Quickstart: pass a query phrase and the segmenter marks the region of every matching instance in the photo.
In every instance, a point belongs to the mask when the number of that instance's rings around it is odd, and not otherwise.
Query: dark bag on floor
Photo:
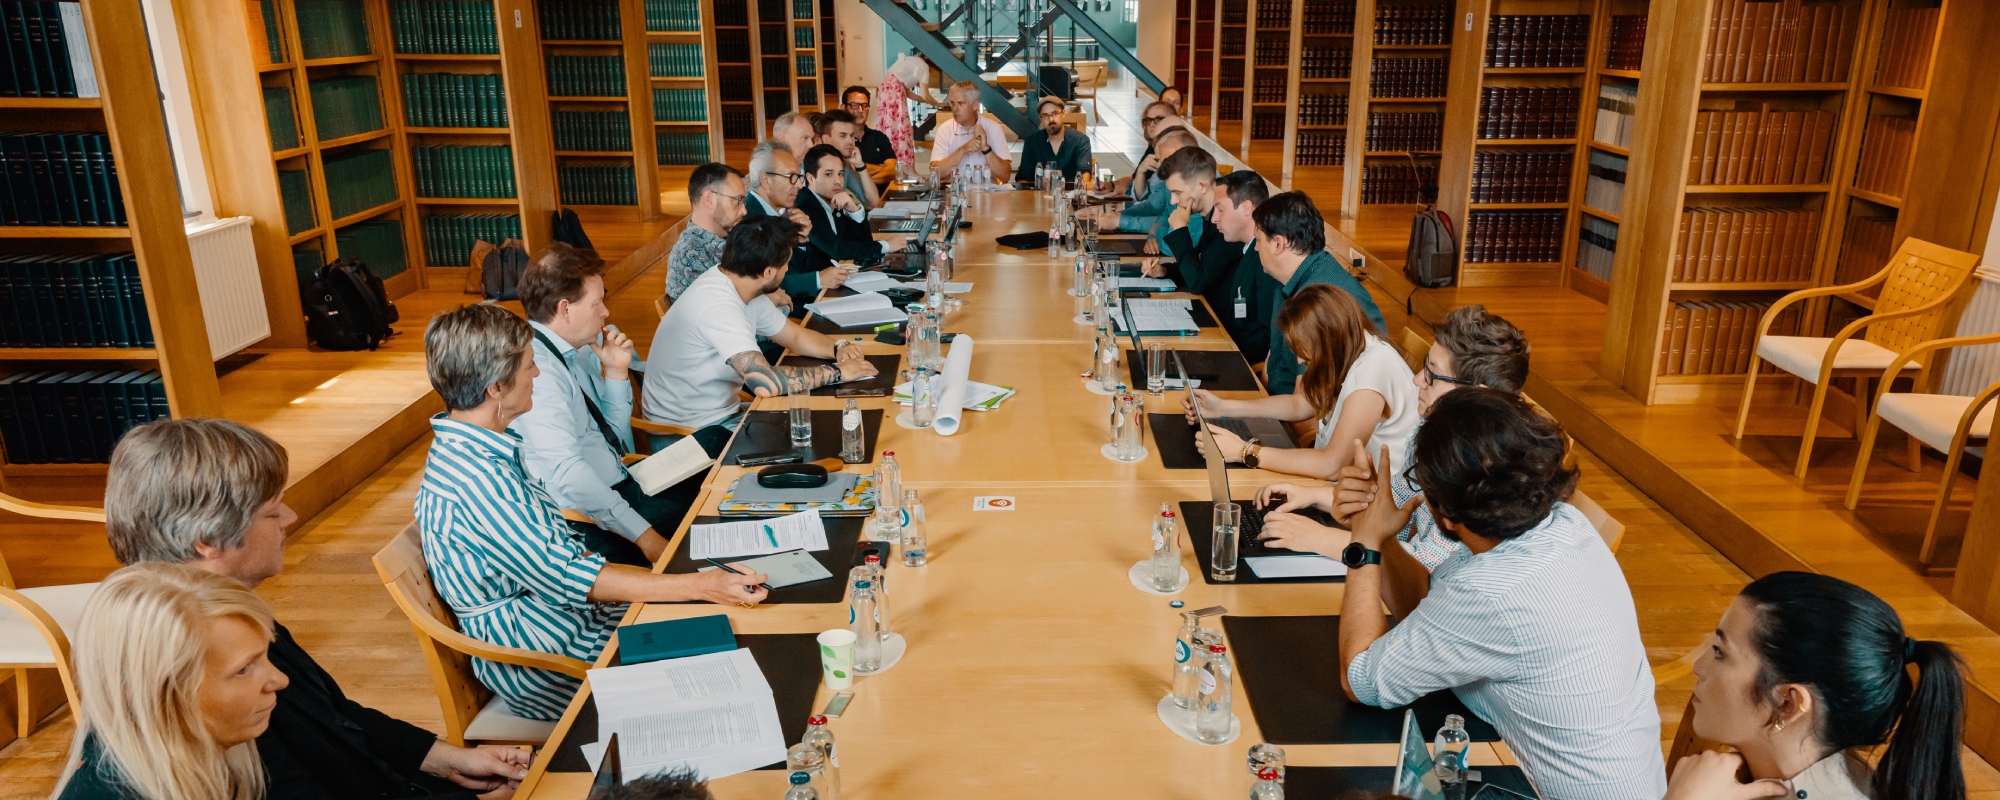
[[[341,259],[322,267],[309,284],[302,288],[302,301],[307,318],[308,336],[323,349],[337,351],[374,350],[394,333],[391,325],[400,318],[395,306],[387,297],[384,284],[357,259]]]
[[[584,231],[579,218],[573,210],[565,209],[559,212],[552,212],[552,238],[576,248],[586,250],[594,250],[590,240]]]
[[[483,297],[487,300],[501,301],[518,299],[518,284],[529,264],[528,255],[519,240],[508,239],[502,246],[486,251],[483,261],[478,267],[481,276]]]
[[[1434,288],[1450,286],[1454,282],[1457,254],[1454,237],[1448,216],[1434,207],[1427,207],[1415,216],[1407,249],[1404,276],[1419,287]]]

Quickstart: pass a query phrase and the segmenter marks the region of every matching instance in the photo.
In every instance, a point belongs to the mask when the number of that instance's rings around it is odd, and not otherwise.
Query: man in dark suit
[[[1268,355],[1271,320],[1266,318],[1270,304],[1265,298],[1280,291],[1280,285],[1263,272],[1254,244],[1255,227],[1250,214],[1269,194],[1263,177],[1245,169],[1217,180],[1214,158],[1198,148],[1183,148],[1161,164],[1160,172],[1178,204],[1167,220],[1172,229],[1163,240],[1176,265],[1166,273],[1189,292],[1202,295],[1247,361],[1255,365]],[[1211,229],[1197,244],[1190,234],[1189,221],[1199,214]]]
[[[783,293],[773,296],[774,303],[781,299],[789,301],[791,317],[803,316],[805,304],[813,301],[822,289],[835,288],[843,284],[851,272],[824,259],[814,259],[807,235],[814,222],[796,205],[805,178],[795,154],[777,141],[767,141],[757,145],[752,151],[747,178],[752,190],[746,203],[745,217],[782,216],[789,218],[800,227],[801,235],[782,284]]]
[[[874,239],[868,226],[866,207],[844,186],[846,163],[840,150],[831,145],[817,145],[806,153],[802,167],[807,177],[807,190],[797,193],[796,206],[811,221],[808,243],[802,254],[809,260],[806,269],[823,270],[837,261],[863,261],[872,260],[903,246],[903,237],[887,237],[879,241]],[[799,269],[796,254],[793,269]]]
[[[185,563],[255,586],[282,571],[285,530],[298,516],[282,502],[288,464],[285,449],[267,436],[241,423],[216,419],[160,420],[135,429],[122,438],[108,466],[105,523],[114,554],[123,565],[152,560]],[[525,778],[531,754],[511,747],[462,748],[441,741],[436,734],[354,702],[280,623],[267,656],[290,680],[278,693],[268,728],[256,741],[267,778],[269,800],[439,797],[470,800]]]

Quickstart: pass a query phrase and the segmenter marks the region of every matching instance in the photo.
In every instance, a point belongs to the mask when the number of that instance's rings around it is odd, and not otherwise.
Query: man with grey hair
[[[798,160],[807,150],[791,151],[784,143],[774,140],[760,143],[753,149],[749,165],[750,197],[745,209],[745,218],[782,215],[798,226],[799,232],[793,258],[782,285],[784,296],[772,298],[776,303],[791,306],[791,316],[803,316],[805,304],[813,300],[821,289],[841,287],[852,272],[836,263],[814,271],[808,238],[812,225],[810,218],[797,205],[797,197],[806,180]]]
[[[628,603],[702,601],[751,607],[765,598],[764,577],[719,570],[686,574],[658,574],[612,563],[585,548],[541,483],[527,479],[521,460],[521,439],[508,425],[531,408],[537,370],[531,349],[532,332],[527,322],[497,305],[477,304],[441,312],[431,320],[424,335],[428,374],[447,411],[431,419],[434,435],[414,509],[434,587],[457,615],[463,633],[490,644],[553,653],[593,663],[603,649]],[[481,683],[501,697],[515,716],[539,720],[558,720],[581,682],[557,673],[475,659],[472,666]]]
[[[239,422],[216,419],[159,420],[133,429],[120,440],[108,467],[105,497],[106,530],[114,555],[125,566],[148,561],[182,563],[235,579],[253,588],[282,572],[285,530],[299,518],[282,500],[289,466],[285,448],[264,434]],[[512,747],[458,747],[439,740],[434,733],[354,702],[282,625],[276,623],[267,656],[291,681],[278,691],[268,726],[255,742],[266,772],[267,796],[275,798],[444,797],[467,800],[525,776],[530,754]]]
[[[934,132],[931,160],[932,172],[940,174],[956,172],[962,176],[968,168],[983,163],[989,168],[996,181],[1004,182],[1011,171],[1004,131],[998,123],[982,116],[978,85],[969,81],[961,81],[950,86],[948,95],[952,118],[938,125]]]
[[[783,113],[773,121],[770,141],[784,145],[787,151],[795,157],[802,157],[808,149],[818,143],[812,120],[796,111]]]
[[[1141,233],[1150,235],[1146,247],[1147,253],[1158,253],[1160,241],[1167,231],[1162,225],[1174,207],[1170,191],[1166,187],[1164,178],[1155,173],[1147,178],[1148,188],[1142,198],[1125,206],[1120,214],[1115,230],[1121,233]],[[1199,146],[1194,134],[1183,128],[1169,128],[1161,131],[1154,143],[1154,153],[1162,163],[1183,148]],[[1201,222],[1196,221],[1191,229],[1191,236],[1198,243],[1202,230]]]

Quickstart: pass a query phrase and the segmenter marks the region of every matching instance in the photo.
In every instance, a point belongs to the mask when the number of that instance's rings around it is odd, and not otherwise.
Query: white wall
[[[1164,82],[1171,84],[1174,78],[1173,74],[1176,18],[1177,13],[1176,0],[1139,0],[1139,7],[1137,27],[1137,55],[1142,64]]]
[[[838,44],[840,48],[839,71],[840,86],[832,87],[833,92],[852,85],[867,86],[872,93],[883,79],[886,67],[884,44],[886,25],[876,13],[858,0],[836,0],[836,19],[840,20]]]

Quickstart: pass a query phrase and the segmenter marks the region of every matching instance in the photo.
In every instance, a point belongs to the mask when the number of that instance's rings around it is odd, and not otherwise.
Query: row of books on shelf
[[[792,0],[792,19],[808,21],[815,19],[815,0]]]
[[[1486,150],[1475,152],[1470,182],[1470,203],[1555,203],[1568,201],[1572,158],[1569,150],[1514,150]]]
[[[1821,214],[1815,210],[1792,208],[1694,208],[1684,209],[1677,234],[1677,244],[1670,271],[1676,282],[1759,282],[1811,280]]]
[[[1801,0],[1714,0],[1705,65],[1705,81],[1727,83],[1791,82],[1846,82],[1864,5],[1857,3],[1805,2]]]
[[[263,95],[266,118],[273,152],[281,152],[297,148],[303,144],[298,126],[290,89],[284,86],[263,88]]]
[[[376,77],[367,75],[358,75],[311,80],[308,84],[318,140],[326,141],[384,129],[385,125]]]
[[[600,165],[567,164],[558,167],[558,180],[561,202],[570,205],[636,205],[638,201],[634,169],[630,164]]]
[[[420,224],[426,263],[432,266],[468,266],[471,248],[477,240],[497,245],[508,239],[517,239],[522,236],[519,214],[434,214],[423,217]]]
[[[402,90],[408,125],[415,127],[464,128],[503,128],[509,125],[503,77],[496,74],[463,74],[438,72],[434,73],[407,73],[402,76]]]
[[[1599,218],[1585,215],[1580,217],[1576,266],[1591,276],[1608,283],[1612,280],[1616,253],[1619,228],[1618,224]]]
[[[1346,161],[1346,145],[1345,136],[1339,133],[1322,131],[1304,131],[1299,133],[1295,145],[1294,164],[1312,166],[1343,166]]]
[[[1300,60],[1301,77],[1312,79],[1338,79],[1351,77],[1352,55],[1351,44],[1310,45],[1302,48]]]
[[[336,220],[393,202],[400,197],[396,183],[392,152],[386,149],[357,149],[335,154],[324,154],[322,158],[330,216]]]
[[[1297,108],[1300,124],[1305,125],[1346,125],[1348,121],[1349,97],[1345,94],[1304,94],[1300,96]]]
[[[1880,271],[1893,255],[1895,240],[1895,219],[1855,215],[1848,218],[1844,241],[1833,283],[1838,285],[1858,282]]]
[[[1244,55],[1246,36],[1245,30],[1241,28],[1226,28],[1221,31],[1220,50],[1224,57]]]
[[[392,38],[396,52],[410,54],[498,54],[497,31],[493,14],[493,0],[398,0],[390,5]]]
[[[1575,137],[1581,90],[1577,87],[1483,87],[1480,95],[1478,139],[1567,139]]]
[[[106,255],[70,255],[36,254],[0,256],[0,348],[59,348],[70,347],[121,348],[152,347],[154,340],[136,259],[130,252]]]
[[[1571,68],[1584,66],[1591,29],[1589,15],[1494,15],[1490,18],[1485,63],[1487,68]]]
[[[699,31],[701,26],[700,0],[645,0],[645,14],[647,30],[664,32],[683,31]]]
[[[289,234],[296,235],[312,229],[318,224],[314,212],[315,207],[309,173],[306,169],[281,169],[277,170],[277,179]]]
[[[1362,203],[1367,204],[1409,204],[1419,202],[1418,190],[1422,186],[1435,187],[1438,183],[1436,166],[1424,165],[1414,168],[1408,163],[1382,163],[1363,166]]]
[[[372,53],[365,4],[359,0],[296,0],[293,4],[302,55],[306,60],[366,55]]]
[[[552,55],[547,57],[549,95],[560,97],[619,97],[625,95],[624,63],[621,56],[586,56]]]
[[[750,42],[747,31],[739,29],[716,31],[716,40],[717,62],[724,64],[748,64],[751,60]]]
[[[1565,220],[1569,212],[1562,210],[1496,211],[1468,211],[1463,245],[1464,261],[1468,263],[1537,263],[1552,262],[1560,260]]]
[[[675,165],[697,165],[711,161],[709,150],[709,138],[707,133],[657,133],[656,138],[656,150],[659,163]]]
[[[1256,26],[1261,29],[1287,29],[1291,26],[1290,4],[1286,3],[1258,3]]]
[[[344,227],[334,232],[339,255],[345,259],[351,258],[360,262],[377,278],[386,279],[407,270],[407,263],[403,239],[403,224],[400,220],[379,219],[365,221]]]
[[[1258,109],[1253,115],[1251,121],[1251,139],[1256,140],[1276,140],[1284,138],[1287,115],[1282,109]],[[1240,117],[1241,111],[1240,98],[1236,98],[1236,102],[1233,111]],[[1225,102],[1224,117],[1228,119],[1227,112],[1231,110]],[[1230,99],[1231,95],[1224,95],[1225,101]]]
[[[1636,127],[1634,120],[1636,111],[1637,87],[1606,83],[1600,85],[1596,106],[1596,113],[1593,136],[1596,141],[1623,148],[1628,147]]]
[[[816,56],[808,55],[797,55],[795,58],[796,76],[803,78],[815,77],[816,71]]]
[[[1256,44],[1255,65],[1260,66],[1274,66],[1279,67],[1286,66],[1290,60],[1291,52],[1289,39],[1285,37],[1268,36],[1259,39]]]
[[[1217,115],[1220,120],[1226,121],[1241,120],[1243,107],[1243,95],[1239,92],[1230,92],[1226,91],[1217,98]],[[1254,134],[1252,138],[1257,138]]]
[[[1787,111],[1771,109],[1764,103],[1755,111],[1697,111],[1687,183],[1701,185],[1764,185],[1813,184],[1823,180],[1835,129],[1835,113],[1830,111]]]
[[[650,75],[654,77],[700,77],[705,73],[701,46],[697,44],[674,44],[652,43],[648,47]]]
[[[1366,136],[1366,150],[1373,152],[1434,151],[1441,149],[1443,116],[1441,112],[1386,112],[1370,111]]]
[[[625,152],[632,150],[630,115],[621,111],[578,111],[556,110],[550,115],[557,151],[576,151]]]
[[[4,446],[8,464],[61,464],[106,463],[118,440],[130,429],[154,420],[171,417],[162,375],[157,370],[61,371],[49,370],[17,373],[0,378],[0,446]]]
[[[1615,215],[1622,215],[1622,201],[1629,168],[1629,159],[1615,154],[1592,150],[1589,156],[1584,202],[1586,206]]]
[[[266,51],[269,63],[275,64],[288,62],[287,47],[281,29],[276,0],[258,0],[257,6],[266,40]]]
[[[420,145],[409,148],[418,197],[439,198],[508,198],[517,196],[516,191],[511,147],[507,145]]]
[[[1646,36],[1647,17],[1643,15],[1613,15],[1608,38],[1605,68],[1616,70],[1639,70],[1641,66]]]
[[[787,39],[787,28],[782,25],[765,25],[760,32],[762,55],[767,58],[774,57],[782,57],[790,48]]]
[[[793,29],[793,43],[795,48],[807,49],[814,47],[814,29],[807,26],[798,26]]]
[[[1370,93],[1373,98],[1440,98],[1445,96],[1448,79],[1448,60],[1443,58],[1395,58],[1375,57],[1371,66]]]
[[[1867,121],[1861,153],[1853,184],[1858,188],[1900,198],[1907,187],[1918,122],[1915,117],[1891,116],[1870,116]]]
[[[1444,45],[1450,43],[1453,8],[1448,4],[1428,4],[1424,5],[1381,5],[1377,7],[1373,42],[1378,45]]]
[[[6,75],[0,78],[0,97],[98,97],[99,93],[80,4],[76,2],[38,2],[32,1],[0,3],[0,28],[4,28],[6,47],[0,47],[0,54],[8,60]]]
[[[0,133],[0,163],[4,163],[7,190],[0,194],[0,224],[54,226],[121,226],[127,222],[117,166],[111,152],[109,136],[101,133]]]
[[[1747,372],[1758,324],[1771,304],[1765,301],[1676,301],[1671,312],[1665,316],[1658,370],[1659,375],[1743,375]],[[1776,335],[1793,330],[1795,306],[1787,309],[1773,325],[1769,333]]]
[[[1353,0],[1315,0],[1305,5],[1303,15],[1303,34],[1315,35],[1349,34],[1353,32],[1356,15],[1356,8]]]
[[[707,98],[705,90],[693,89],[654,89],[653,93],[654,113],[656,121],[667,122],[698,122],[707,120]]]
[[[1888,9],[1880,60],[1878,64],[1876,82],[1884,85],[1917,89],[1925,89],[1936,33],[1941,17],[1941,4],[1924,4],[1893,5]]]
[[[543,2],[539,4],[541,37],[545,40],[566,41],[616,41],[622,39],[619,0],[561,0],[561,2]]]
[[[1259,70],[1254,78],[1253,101],[1263,103],[1285,103],[1288,88],[1287,77],[1281,70]]]

